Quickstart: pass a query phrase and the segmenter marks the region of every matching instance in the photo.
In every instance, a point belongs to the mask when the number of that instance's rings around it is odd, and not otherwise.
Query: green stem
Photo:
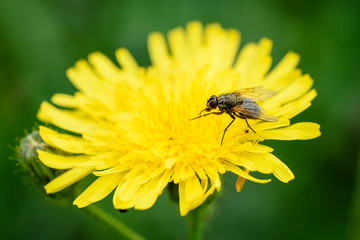
[[[136,232],[127,226],[116,218],[112,216],[108,213],[100,208],[93,204],[84,209],[89,210],[87,211],[98,219],[107,224],[113,228],[119,233],[127,239],[132,240],[145,240],[145,238],[144,238]]]
[[[187,235],[188,240],[201,240],[203,237],[203,231],[202,233],[203,227],[203,223],[206,207],[201,206],[197,208],[188,213],[187,219],[188,221],[188,237]]]

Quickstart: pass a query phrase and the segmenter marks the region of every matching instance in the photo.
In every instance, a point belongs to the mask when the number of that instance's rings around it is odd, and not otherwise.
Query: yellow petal
[[[293,52],[288,52],[284,57],[276,66],[266,77],[265,81],[268,82],[276,81],[278,79],[284,76],[290,72],[295,69],[298,64],[300,57],[299,55]]]
[[[189,201],[187,195],[188,193],[186,187],[187,189],[187,183],[183,181],[179,183],[179,202],[180,214],[181,216],[185,216],[188,212],[198,207],[199,206],[215,191],[216,187],[217,186],[213,185],[208,189],[207,190],[208,183],[207,185],[208,180],[202,180],[201,189],[201,193],[196,190],[197,192],[197,196],[199,197],[194,198],[193,197],[191,201]]]
[[[241,191],[243,187],[245,182],[245,178],[239,176],[236,183],[236,188],[237,192],[240,192]],[[249,174],[249,170],[245,168],[244,167],[244,172],[247,174]]]
[[[83,178],[92,172],[93,168],[94,167],[85,167],[83,168],[77,167],[70,170],[57,177],[49,183],[44,187],[45,189],[48,194],[57,192],[67,187]]]
[[[185,164],[181,172],[181,177],[180,175],[181,180],[185,180],[194,176],[195,174],[194,170],[187,164]]]
[[[269,54],[272,48],[272,42],[268,39],[264,38],[258,44],[250,43],[244,46],[239,55],[234,68],[236,71],[240,73],[241,79],[241,87],[243,88],[248,87],[252,87],[258,85],[263,85],[259,82],[271,66],[271,58]]]
[[[37,150],[39,159],[47,166],[52,168],[61,169],[67,169],[79,166],[79,164],[85,164],[83,163],[89,161],[89,156],[84,155],[76,156],[70,156],[58,155],[46,152],[39,150]]]
[[[230,171],[246,179],[259,183],[266,183],[271,181],[271,179],[261,180],[253,177],[249,175],[244,171],[238,167],[234,165],[231,163],[224,161],[224,164],[228,171]]]
[[[200,197],[202,193],[202,189],[198,178],[195,176],[189,178],[185,181],[185,188],[186,196],[186,200],[190,202],[194,200],[195,199]]]
[[[224,58],[223,56],[224,63],[223,64],[224,66],[228,66],[230,67],[233,63],[239,47],[241,38],[240,32],[236,30],[232,29],[230,29],[227,33],[227,41],[223,54]]]
[[[312,86],[313,82],[313,81],[310,76],[306,74],[306,75],[300,77],[296,79],[290,84],[284,88],[279,92],[275,93],[277,94],[267,101],[267,104],[269,104],[275,108],[275,105],[280,106],[285,103],[288,102],[292,101],[298,98],[308,92]]]
[[[195,169],[197,170],[195,170],[198,177],[203,180],[207,180],[208,179],[204,170],[202,169],[204,168],[199,167],[197,168]]]
[[[219,191],[221,187],[221,183],[219,175],[217,169],[215,167],[208,165],[204,167],[204,169],[209,178],[213,185],[215,185],[215,188]]]
[[[291,125],[291,126],[278,129],[274,129],[265,131],[260,134],[266,139],[287,140],[306,140],[315,138],[321,135],[320,130],[320,128],[319,124],[308,122],[300,122],[302,123],[298,123]]]
[[[175,184],[179,183],[181,175],[182,170],[184,167],[184,162],[177,162],[175,165],[174,173],[172,177],[173,181]]]
[[[201,23],[197,21],[195,21],[187,24],[186,29],[188,35],[190,50],[191,53],[196,53],[202,49],[203,39],[203,27]]]
[[[130,169],[130,166],[124,165],[116,165],[116,166],[102,171],[98,171],[94,172],[94,175],[97,176],[105,176],[111,174],[123,172]]]
[[[89,62],[92,64],[99,76],[103,77],[106,80],[117,80],[121,77],[120,73],[120,69],[107,57],[103,54],[99,52],[96,52],[89,55]]]
[[[46,127],[42,126],[39,127],[40,133],[40,135],[44,141],[46,143],[51,146],[56,147],[70,153],[80,153],[91,154],[98,153],[98,152],[95,147],[92,147],[90,143],[82,138],[66,134],[59,133]]]
[[[174,171],[173,168],[172,169],[168,169],[164,171],[162,175],[160,177],[157,186],[155,188],[155,192],[159,195],[163,190],[166,186],[170,180],[172,175]]]
[[[289,168],[272,154],[267,152],[263,153],[242,152],[235,161],[231,158],[230,161],[239,166],[243,166],[251,171],[258,171],[262,173],[268,174],[272,173],[280,180],[284,182],[288,182],[294,178],[293,174]]]
[[[128,50],[124,48],[121,48],[116,51],[116,56],[117,60],[122,67],[126,70],[130,71],[131,72],[135,72],[139,67],[136,61]]]
[[[73,204],[78,206],[80,208],[85,207],[94,202],[96,202],[104,198],[118,185],[120,180],[122,176],[119,174],[111,174],[113,175],[109,175],[101,177],[100,177],[96,180],[84,191],[74,200]]]
[[[61,110],[56,108],[47,102],[43,102],[40,107],[40,110],[38,114],[38,118],[43,121],[51,123],[61,128],[77,133],[90,132],[94,132],[96,128],[99,128],[100,126],[91,122],[86,118],[79,116],[76,111]]]
[[[251,148],[249,148],[245,150],[250,152],[257,153],[265,153],[272,152],[273,150],[272,148],[265,145],[259,144],[255,144],[250,147]]]
[[[169,44],[170,46],[170,50],[172,54],[178,61],[184,60],[184,59],[187,55],[187,44],[185,36],[185,33],[183,29],[179,27],[172,30],[168,33]]]
[[[101,84],[100,80],[89,65],[85,60],[81,60],[76,63],[74,68],[72,68],[68,69],[66,73],[69,79],[76,88],[93,97],[96,99],[99,93],[99,90],[101,90]]]
[[[185,188],[186,186],[184,181],[181,181],[178,186],[179,198],[179,202],[180,214],[181,216],[185,216],[190,210],[189,202],[186,199],[186,190]]]
[[[119,165],[118,159],[123,155],[122,153],[115,150],[112,151],[108,150],[110,151],[99,153],[98,153],[95,155],[91,156],[90,160],[89,160],[88,164],[92,164],[96,165],[96,170],[100,170],[109,169],[115,166]]]
[[[225,67],[224,63],[224,52],[227,42],[226,34],[219,24],[213,23],[215,24],[210,24],[206,26],[205,31],[205,41],[207,49],[207,61],[211,63],[212,68],[217,69],[215,68],[220,68],[220,69]]]
[[[121,201],[130,201],[135,195],[138,191],[141,186],[141,184],[131,182],[131,179],[126,179],[123,177],[127,174],[125,173],[121,173],[121,176],[123,176],[120,182],[119,183],[115,193]]]
[[[262,131],[263,132],[269,129],[273,129],[283,127],[289,126],[290,124],[290,120],[282,118],[279,118],[277,122],[261,122],[257,123],[255,127],[257,132],[259,132],[260,135],[262,135]],[[260,132],[261,130],[261,134]]]
[[[265,78],[261,85],[266,89],[271,89],[277,92],[278,92],[285,88],[291,83],[295,80],[299,78],[303,75],[301,71],[301,70],[294,68],[295,69],[290,69],[290,70],[279,77],[277,78],[271,79],[271,81],[267,81],[267,77],[265,75]],[[271,102],[275,104],[273,105],[269,104],[269,100],[265,101],[260,105],[266,109],[277,109],[275,108],[279,106],[277,102]]]
[[[139,189],[141,185],[140,184],[132,183],[132,182],[128,180],[122,185],[125,186],[121,194],[121,200],[124,201],[129,201],[133,198],[135,194]]]
[[[58,93],[59,94],[55,94],[51,99],[52,102],[57,105],[62,107],[71,108],[75,108],[77,105],[76,101],[73,95],[72,97],[71,95]]]
[[[146,184],[142,184],[136,192],[131,196],[129,200],[124,201],[122,198],[121,191],[120,192],[122,184],[126,181],[122,180],[119,184],[115,191],[113,198],[113,203],[115,208],[118,209],[126,209],[134,207],[135,204],[138,199],[143,195],[144,191],[146,191],[148,187],[148,185]]]
[[[148,42],[148,46],[150,58],[153,65],[155,65],[163,67],[163,68],[169,64],[169,59],[168,52],[164,36],[160,33],[153,33],[149,35]]]
[[[154,178],[150,181],[147,183],[145,183],[146,187],[143,193],[140,198],[136,201],[135,208],[136,209],[142,210],[147,209],[153,206],[159,194],[159,193],[156,192],[156,187],[160,178],[159,176],[155,178]]]
[[[172,167],[174,165],[177,160],[177,158],[169,158],[165,160],[165,168],[168,169]]]
[[[317,94],[315,90],[313,89],[299,99],[295,101],[289,103],[285,105],[278,109],[277,114],[277,115],[281,115],[282,119],[283,118],[289,119],[294,117],[305,110],[306,109],[311,106],[311,101],[315,98]]]
[[[264,158],[267,159],[268,159],[274,163],[275,165],[273,172],[274,176],[278,178],[281,181],[286,183],[295,178],[294,175],[290,169],[282,162],[275,156],[272,154],[265,154]]]
[[[213,163],[214,165],[214,166],[220,174],[224,174],[226,171],[225,167],[222,165],[221,161],[216,160],[215,159]]]

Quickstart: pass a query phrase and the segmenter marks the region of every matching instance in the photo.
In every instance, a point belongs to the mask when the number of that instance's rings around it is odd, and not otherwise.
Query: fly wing
[[[276,122],[278,121],[277,117],[264,114],[265,113],[261,113],[259,117],[260,120],[268,122]]]
[[[272,90],[264,89],[263,87],[259,86],[258,87],[246,88],[238,90],[232,93],[243,98],[247,98],[252,100],[255,101],[263,101],[271,97],[276,94],[276,92]]]
[[[262,120],[268,122],[276,122],[279,120],[274,116],[272,116],[264,114],[264,111],[254,102],[246,102],[248,103],[243,103],[235,106],[231,108],[231,112],[232,111],[239,117],[253,119],[257,119]]]

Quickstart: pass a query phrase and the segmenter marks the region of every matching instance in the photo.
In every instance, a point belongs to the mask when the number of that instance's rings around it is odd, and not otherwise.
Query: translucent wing
[[[235,113],[235,115],[242,118],[257,119],[258,119],[269,122],[276,122],[279,120],[274,116],[272,116],[264,114],[264,112],[255,102],[251,101],[242,102],[244,103],[235,106],[231,108],[231,111]]]
[[[264,89],[263,87],[259,86],[258,87],[246,88],[235,91],[233,94],[237,95],[243,98],[247,98],[252,100],[255,101],[264,101],[264,100],[269,98],[275,94],[276,94],[276,92],[272,90]]]

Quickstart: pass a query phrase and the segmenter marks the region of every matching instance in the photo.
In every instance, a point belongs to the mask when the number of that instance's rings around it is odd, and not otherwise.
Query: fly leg
[[[248,122],[246,118],[244,118],[245,121],[248,127],[256,134],[256,133],[253,129],[253,127],[252,129]]]
[[[249,129],[250,128],[256,135],[256,133],[253,129],[249,124],[246,118],[246,117],[241,116],[239,113],[233,113],[234,115],[240,118],[244,119]]]
[[[224,130],[223,135],[221,141],[221,145],[222,145],[225,134],[227,130],[233,122],[234,122],[235,118],[230,112],[229,114],[232,119],[233,119],[230,123]]]

